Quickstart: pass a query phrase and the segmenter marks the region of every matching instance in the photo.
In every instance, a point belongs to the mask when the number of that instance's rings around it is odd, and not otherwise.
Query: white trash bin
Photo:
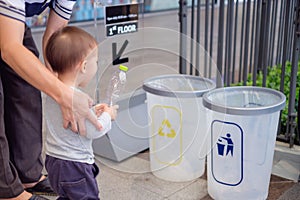
[[[267,199],[273,159],[280,110],[284,108],[286,99],[282,93],[268,88],[240,86],[242,87],[236,87],[220,88],[206,93],[203,97],[203,105],[210,110],[211,117],[209,146],[207,158],[208,193],[214,199],[230,200],[237,199],[250,200]]]
[[[202,95],[207,92],[215,88],[215,83],[208,79],[194,76],[184,75],[165,75],[154,77],[144,81],[143,89],[146,91],[147,99],[147,105],[150,122],[149,121],[150,133],[150,165],[152,173],[156,176],[165,180],[179,182],[192,180],[201,176],[204,172],[206,155],[199,153],[203,149],[208,131],[206,119],[206,110],[203,106],[202,101]]]

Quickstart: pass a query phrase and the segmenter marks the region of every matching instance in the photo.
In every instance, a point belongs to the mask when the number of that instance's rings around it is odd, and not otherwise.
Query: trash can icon
[[[215,88],[215,83],[211,80],[195,76],[185,75],[164,75],[151,78],[144,81],[143,88],[146,92],[147,98],[148,117],[150,121],[149,130],[150,137],[149,141],[150,153],[150,167],[153,174],[162,179],[176,182],[193,180],[203,175],[205,167],[205,162],[206,154],[199,155],[199,151],[205,151],[206,139],[208,135],[208,128],[206,120],[206,109],[202,103],[202,98],[203,94]]]
[[[203,95],[203,105],[210,110],[209,124],[210,128],[209,146],[207,158],[208,193],[214,199],[267,199],[273,159],[278,124],[280,111],[284,108],[286,99],[282,93],[272,89],[259,87],[242,86],[236,87],[218,88]]]
[[[220,155],[224,155],[224,152],[225,144],[220,143],[223,141],[219,139],[217,144],[218,154]]]

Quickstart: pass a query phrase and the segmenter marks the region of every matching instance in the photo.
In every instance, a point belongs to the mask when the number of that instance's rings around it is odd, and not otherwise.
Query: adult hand
[[[85,136],[86,135],[86,131],[85,120],[87,119],[99,130],[101,130],[102,126],[101,125],[98,121],[96,117],[90,110],[93,104],[93,100],[86,94],[80,91],[70,89],[70,91],[65,93],[67,95],[72,95],[68,97],[65,99],[70,99],[71,104],[67,102],[61,104],[61,108],[63,116],[64,121],[63,124],[64,128],[68,128],[70,127],[73,132],[77,132],[81,135]],[[68,106],[63,106],[63,105],[67,105]]]

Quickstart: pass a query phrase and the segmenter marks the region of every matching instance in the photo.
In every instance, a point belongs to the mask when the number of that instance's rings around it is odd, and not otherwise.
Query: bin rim
[[[286,102],[286,98],[284,94],[283,93],[273,89],[264,87],[252,86],[233,86],[231,87],[219,88],[211,91],[203,95],[203,106],[211,110],[222,113],[226,114],[239,115],[253,115],[268,114],[282,110],[285,106]],[[247,91],[254,91],[268,93],[276,96],[279,97],[279,101],[271,105],[262,106],[258,107],[239,107],[227,106],[224,104],[219,104],[215,103],[207,97],[215,93],[230,91],[240,91],[238,90]]]
[[[145,80],[143,84],[143,88],[145,91],[156,95],[168,97],[191,98],[196,97],[201,97],[207,92],[211,90],[216,88],[216,85],[212,80],[198,76],[179,74],[172,74],[170,75],[161,75],[152,77]],[[164,90],[160,88],[152,87],[149,83],[148,85],[149,82],[161,79],[166,79],[169,78],[180,78],[196,80],[202,81],[206,82],[207,86],[208,86],[207,89],[198,90],[190,91],[178,91]]]

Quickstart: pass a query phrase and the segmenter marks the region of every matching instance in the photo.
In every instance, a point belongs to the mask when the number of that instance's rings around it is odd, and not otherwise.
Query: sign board
[[[105,15],[106,31],[106,35],[107,37],[124,34],[129,33],[137,32],[138,28],[138,20],[139,4],[124,4],[126,5],[109,6],[105,7]]]
[[[127,23],[123,23],[110,25],[106,26],[106,36],[109,37],[111,36],[124,34],[129,33],[136,32],[138,28],[138,22],[131,22]]]

